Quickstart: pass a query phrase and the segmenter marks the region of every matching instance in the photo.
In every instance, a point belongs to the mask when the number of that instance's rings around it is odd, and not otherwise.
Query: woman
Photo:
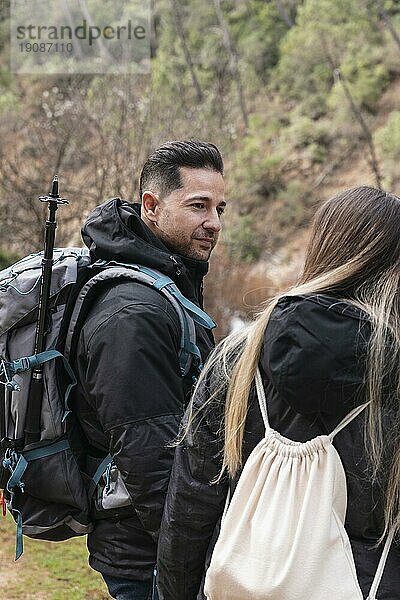
[[[216,349],[202,375],[187,414],[183,441],[177,448],[160,537],[158,562],[160,599],[165,600],[195,600],[214,544],[228,489],[234,490],[246,459],[264,435],[264,426],[253,385],[257,365],[261,372],[271,427],[287,437],[302,442],[332,431],[350,410],[369,401],[369,406],[336,437],[334,444],[345,468],[348,496],[346,529],[350,539],[360,587],[366,598],[383,548],[378,544],[394,526],[398,534],[400,525],[400,198],[366,186],[345,191],[323,204],[314,218],[303,274],[295,287],[269,302],[256,321],[245,330],[230,336]],[[400,548],[393,543],[379,590],[379,599],[396,600],[400,599]]]

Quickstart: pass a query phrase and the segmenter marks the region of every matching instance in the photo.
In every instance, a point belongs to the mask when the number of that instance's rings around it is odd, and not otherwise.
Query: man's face
[[[224,181],[221,173],[205,168],[199,169],[195,168],[181,167],[180,172],[182,187],[173,191],[162,199],[150,192],[144,192],[142,200],[142,214],[152,230],[172,252],[191,258],[207,261],[217,241],[221,227],[220,219],[226,204],[224,198]]]

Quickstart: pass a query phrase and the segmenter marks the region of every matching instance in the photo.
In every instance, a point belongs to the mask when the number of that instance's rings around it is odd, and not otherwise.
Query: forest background
[[[225,159],[228,207],[224,221],[223,239],[215,251],[206,283],[206,308],[219,322],[218,337],[225,335],[237,319],[249,319],[261,301],[293,282],[301,269],[310,219],[320,201],[345,188],[364,183],[400,193],[400,0],[151,0],[151,73],[147,75],[60,75],[46,76],[13,75],[10,71],[10,0],[1,0],[0,11],[0,269],[17,258],[42,247],[45,207],[36,198],[47,192],[53,173],[59,173],[62,193],[71,203],[60,211],[56,245],[81,245],[79,226],[93,207],[112,195],[136,201],[140,168],[151,150],[168,139],[199,138],[217,143]],[[1,524],[1,585],[8,585],[7,599],[20,598],[106,598],[104,587],[94,575],[80,569],[85,560],[81,540],[50,546],[33,544],[22,567],[9,568],[12,554],[9,525]],[[97,0],[86,0],[88,9]]]
[[[225,158],[228,206],[222,241],[214,256],[206,287],[206,306],[219,323],[218,338],[226,334],[234,318],[248,318],[260,301],[292,282],[301,268],[309,221],[319,201],[350,185],[372,184],[399,192],[400,120],[400,0],[151,0],[152,30],[150,75],[95,75],[45,76],[13,75],[10,71],[9,24],[9,0],[3,0],[0,15],[0,262],[2,266],[27,253],[42,248],[45,207],[36,198],[47,191],[54,171],[60,175],[62,193],[71,203],[60,212],[57,245],[81,245],[80,226],[88,212],[107,197],[118,196],[130,200],[137,200],[137,183],[142,163],[153,148],[168,139],[199,138],[217,143]],[[88,7],[97,1],[85,0]]]

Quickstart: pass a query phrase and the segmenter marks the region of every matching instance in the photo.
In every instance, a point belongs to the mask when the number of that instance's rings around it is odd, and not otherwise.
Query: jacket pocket
[[[96,510],[110,510],[129,506],[133,505],[131,499],[121,475],[117,467],[114,463],[111,463],[103,474],[97,487],[95,498]]]

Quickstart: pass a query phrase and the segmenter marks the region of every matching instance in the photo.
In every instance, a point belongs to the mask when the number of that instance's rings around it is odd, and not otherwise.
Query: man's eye
[[[217,210],[218,215],[221,216],[224,212],[225,209],[222,207],[218,207]]]
[[[199,209],[203,209],[205,205],[203,204],[205,203],[196,203],[192,204],[192,206]]]

